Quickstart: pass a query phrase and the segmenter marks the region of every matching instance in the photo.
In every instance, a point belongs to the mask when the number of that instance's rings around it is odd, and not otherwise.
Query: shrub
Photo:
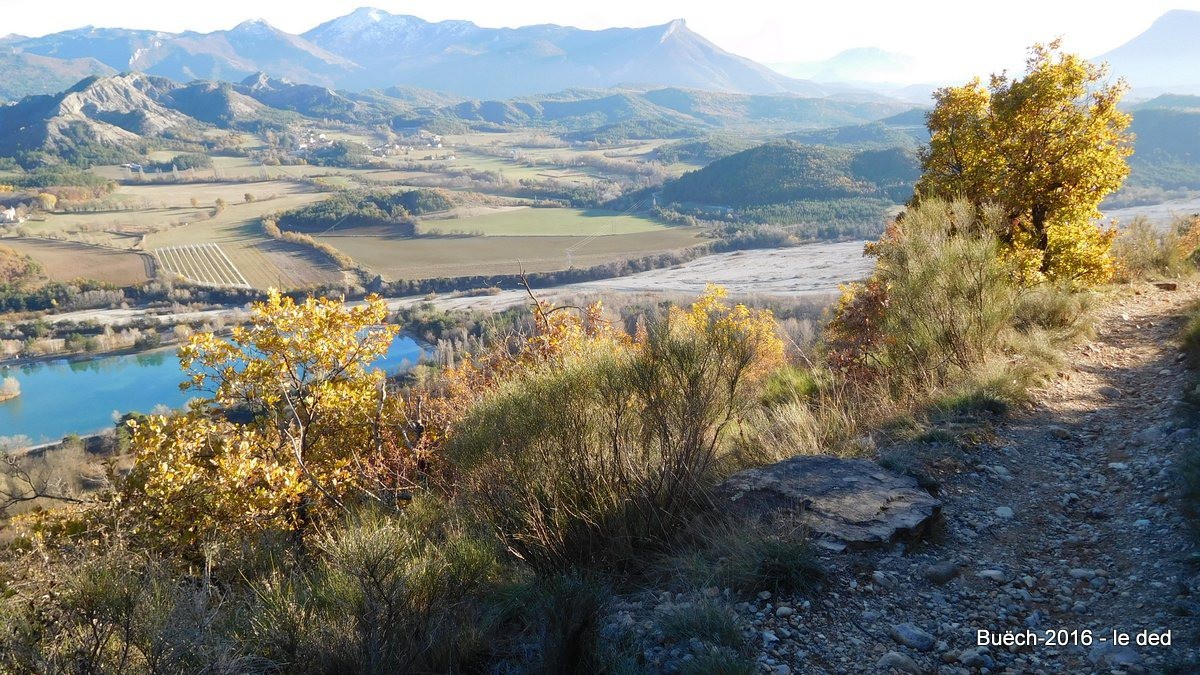
[[[20,394],[21,389],[19,381],[13,377],[5,377],[0,380],[0,401],[11,398],[14,398]]]
[[[831,364],[856,378],[865,380],[884,379],[899,387],[919,383],[941,384],[980,361],[998,342],[1000,336],[1011,323],[1017,294],[1011,267],[1001,260],[999,244],[991,232],[1000,228],[1001,215],[994,208],[980,212],[966,203],[926,200],[892,224],[878,243],[869,245],[868,252],[878,259],[876,271],[867,283],[851,287],[842,298],[827,333]]]
[[[437,512],[418,506],[396,518],[366,511],[350,518],[344,525],[323,535],[317,543],[317,565],[308,573],[278,571],[255,586],[255,598],[248,611],[242,646],[247,653],[285,667],[290,672],[347,672],[370,673],[419,672],[458,672],[484,652],[481,594],[499,573],[491,551],[437,520]]]
[[[0,671],[13,672],[192,672],[208,667],[223,667],[229,672],[246,671],[251,664],[232,651],[230,641],[222,635],[215,621],[219,599],[213,588],[180,577],[163,561],[145,557],[118,546],[91,550],[85,556],[49,560],[41,554],[35,567],[45,571],[47,578],[38,580],[43,593],[28,599],[19,595],[0,601],[0,621],[8,628],[0,636]]]
[[[482,517],[516,555],[538,569],[556,570],[582,565],[622,563],[640,549],[654,546],[672,533],[702,502],[720,456],[727,450],[727,434],[756,404],[762,379],[782,361],[782,347],[769,314],[725,305],[715,290],[697,301],[689,312],[676,308],[665,318],[650,323],[633,342],[613,335],[580,341],[548,358],[519,369],[469,411],[448,447],[455,471],[465,476],[466,490]],[[549,337],[535,341],[534,350],[557,349]]]
[[[1177,277],[1194,270],[1196,265],[1193,255],[1200,244],[1200,219],[1181,219],[1171,228],[1160,230],[1143,218],[1137,218],[1126,228],[1114,242],[1113,249],[1119,263],[1118,280],[1125,281],[1153,276]]]

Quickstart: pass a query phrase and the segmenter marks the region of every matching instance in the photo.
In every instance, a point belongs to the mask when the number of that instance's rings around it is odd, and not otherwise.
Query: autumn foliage
[[[1109,281],[1115,271],[1110,249],[1116,231],[1095,226],[1099,203],[1122,184],[1129,171],[1125,158],[1132,153],[1132,137],[1126,133],[1131,117],[1117,107],[1126,88],[1124,82],[1104,83],[1105,69],[1074,55],[1061,52],[1058,40],[1048,45],[1035,45],[1030,51],[1025,76],[1018,80],[995,74],[985,88],[978,78],[963,86],[942,88],[935,92],[935,108],[926,117],[932,140],[922,157],[924,172],[916,187],[917,198],[967,199],[978,207],[992,203],[1002,208],[1008,222],[997,235],[1025,281],[1034,282],[1044,279],[1090,285]]]
[[[131,423],[135,465],[122,484],[115,505],[132,528],[173,549],[196,550],[210,543],[276,533],[303,542],[315,524],[368,502],[398,511],[417,492],[467,496],[511,543],[521,539],[523,525],[506,525],[490,515],[518,513],[511,506],[486,503],[518,485],[529,496],[544,488],[550,504],[567,498],[553,489],[569,476],[588,476],[573,488],[588,498],[602,512],[645,498],[641,516],[661,523],[693,506],[724,447],[727,430],[738,421],[766,375],[783,362],[783,346],[770,313],[725,303],[723,289],[711,288],[688,309],[678,308],[631,336],[605,319],[600,303],[579,309],[535,303],[533,333],[497,343],[492,349],[403,394],[370,364],[384,354],[397,328],[385,325],[386,307],[377,297],[357,307],[318,297],[299,302],[275,292],[253,307],[250,324],[234,329],[230,339],[198,332],[179,351],[188,390],[204,393],[180,413],[148,416]],[[538,405],[522,405],[496,419],[490,417],[504,402],[544,393],[552,381],[561,389]],[[566,547],[574,524],[541,522],[538,527],[556,529]],[[534,457],[534,448],[543,453],[535,464],[498,472],[498,466]],[[534,413],[545,415],[537,429],[511,427]],[[634,473],[607,485],[613,466]],[[658,495],[644,492],[650,484],[674,486]],[[545,445],[550,437],[570,440],[569,446]],[[604,447],[608,458],[591,455]]]
[[[369,298],[363,306],[349,307],[334,300],[311,298],[299,303],[274,291],[265,302],[254,305],[249,325],[235,328],[229,341],[209,333],[196,333],[180,350],[181,365],[189,378],[181,387],[209,395],[192,401],[184,413],[150,416],[131,423],[136,463],[121,491],[121,502],[136,527],[176,538],[177,543],[189,545],[233,533],[244,535],[270,530],[302,532],[308,524],[374,487],[359,479],[360,468],[386,443],[382,429],[402,422],[401,402],[388,394],[383,373],[368,366],[385,353],[397,329],[383,324],[387,310],[379,298]]]

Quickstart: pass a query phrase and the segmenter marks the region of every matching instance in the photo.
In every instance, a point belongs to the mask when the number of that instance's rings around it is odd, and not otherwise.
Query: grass
[[[1200,303],[1192,307],[1188,313],[1185,326],[1182,333],[1181,346],[1186,355],[1189,366],[1193,368],[1200,368]]]
[[[345,231],[340,234],[314,237],[317,241],[334,246],[364,266],[390,280],[517,273],[523,268],[527,272],[563,270],[572,267],[584,267],[688,247],[702,242],[699,228],[665,228],[656,231],[601,237],[588,241],[586,236],[405,238],[376,236],[354,236],[353,231]]]
[[[729,607],[723,603],[712,601],[705,601],[696,603],[672,607],[662,612],[657,621],[667,641],[674,642],[686,642],[695,639],[717,646],[738,650],[744,647],[744,637],[734,615]]]
[[[428,219],[421,221],[420,228],[424,233],[445,234],[461,232],[477,232],[489,237],[510,236],[608,236],[661,231],[669,227],[651,219],[599,209],[545,208],[517,208],[470,217],[445,219]]]
[[[684,663],[679,666],[678,674],[683,675],[753,675],[759,671],[756,664],[742,657],[722,652],[714,652]]]
[[[766,591],[774,593],[807,593],[817,589],[824,577],[824,572],[805,532],[793,524],[777,523],[769,528],[763,525],[719,520],[715,522],[697,522],[686,534],[675,551],[661,558],[655,568],[675,586],[690,589],[727,588],[745,595]]]

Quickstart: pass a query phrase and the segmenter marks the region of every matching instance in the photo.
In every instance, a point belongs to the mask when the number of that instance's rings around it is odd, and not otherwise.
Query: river
[[[112,427],[115,419],[126,412],[149,412],[157,406],[180,407],[196,393],[180,391],[178,385],[184,378],[173,348],[136,354],[103,356],[74,360],[61,359],[18,366],[0,366],[0,378],[13,377],[20,383],[21,395],[0,404],[0,437],[24,436],[32,444],[55,441],[69,434],[88,434]],[[409,337],[400,336],[394,340],[386,356],[374,365],[392,374],[405,370],[417,361],[421,354],[421,347]]]

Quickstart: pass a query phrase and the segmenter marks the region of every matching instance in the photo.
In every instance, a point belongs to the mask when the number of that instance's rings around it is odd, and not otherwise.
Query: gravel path
[[[1200,582],[1188,532],[1173,496],[1176,465],[1184,448],[1199,442],[1179,403],[1190,376],[1176,347],[1181,313],[1200,293],[1200,284],[1189,283],[1172,292],[1142,284],[1101,310],[1096,338],[1072,348],[1059,375],[1035,394],[1034,405],[1007,420],[987,443],[940,453],[931,471],[939,481],[945,521],[936,540],[912,549],[838,556],[829,591],[815,598],[812,611],[789,615],[785,626],[797,639],[758,642],[765,669],[783,672],[1046,673],[1195,671],[1200,626]],[[1038,645],[977,647],[978,630],[1023,635],[1028,628],[1038,638]],[[769,606],[744,610],[764,631],[779,623]],[[1171,632],[1171,646],[1137,645],[1140,631]],[[1129,635],[1128,646],[1114,645],[1113,630]],[[1062,645],[1047,645],[1048,631],[1056,631]]]
[[[928,541],[886,550],[826,555],[827,587],[812,597],[760,597],[733,605],[762,673],[1119,673],[1200,673],[1200,564],[1176,497],[1176,468],[1185,450],[1200,443],[1194,421],[1181,403],[1185,385],[1193,380],[1176,345],[1183,312],[1200,296],[1200,282],[1189,282],[1170,292],[1145,284],[1127,289],[1100,309],[1096,337],[1069,348],[1060,372],[1035,393],[1031,406],[1012,413],[979,441],[904,446],[914,469],[937,482],[944,518]],[[702,652],[703,645],[664,645],[646,653],[666,671]],[[636,615],[658,602],[692,602],[701,598],[664,594],[626,607]],[[1138,644],[1144,630],[1160,636],[1170,630],[1170,646]],[[996,638],[1036,644],[978,645],[981,629]],[[1114,631],[1128,636],[1128,645],[1114,644]]]

